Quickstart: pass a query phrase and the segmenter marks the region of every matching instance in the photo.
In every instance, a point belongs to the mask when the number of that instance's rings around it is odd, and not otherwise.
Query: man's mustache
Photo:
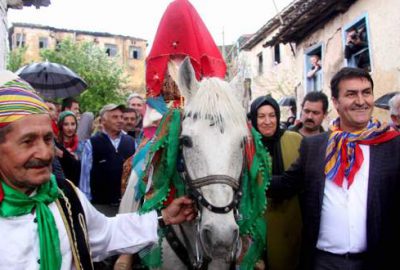
[[[43,167],[47,167],[51,165],[52,161],[51,159],[49,160],[48,160],[33,159],[29,161],[23,166],[27,169],[32,168]]]
[[[311,123],[315,124],[315,122],[311,119],[307,119],[306,118],[305,123]]]

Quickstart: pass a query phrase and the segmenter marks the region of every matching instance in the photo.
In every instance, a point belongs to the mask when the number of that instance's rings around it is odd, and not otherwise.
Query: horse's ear
[[[196,92],[199,87],[199,84],[196,78],[194,70],[189,57],[186,57],[182,63],[179,68],[178,77],[178,86],[186,101],[189,102],[194,93]]]
[[[249,79],[245,79],[241,77],[243,76],[236,75],[229,83],[234,92],[237,99],[242,105],[246,112],[247,113],[249,109],[249,105],[251,98]]]

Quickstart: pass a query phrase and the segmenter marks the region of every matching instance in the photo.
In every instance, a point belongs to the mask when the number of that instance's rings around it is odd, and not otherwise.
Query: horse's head
[[[205,251],[211,258],[221,258],[233,252],[239,235],[239,230],[235,218],[237,203],[240,196],[240,178],[243,166],[244,150],[244,144],[248,131],[246,121],[246,113],[240,102],[236,99],[232,88],[224,81],[218,78],[204,78],[201,82],[197,81],[192,67],[188,58],[180,66],[178,74],[178,86],[185,98],[184,119],[182,123],[181,143],[184,162],[186,168],[185,177],[199,205],[201,215],[200,226],[200,238]]]

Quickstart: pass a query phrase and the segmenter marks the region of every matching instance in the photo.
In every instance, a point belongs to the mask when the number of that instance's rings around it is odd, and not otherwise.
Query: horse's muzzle
[[[228,224],[220,225],[216,226],[212,224],[204,224],[200,232],[200,237],[202,244],[204,250],[207,256],[211,258],[228,258],[232,252],[236,248],[239,235],[239,229],[237,224]]]

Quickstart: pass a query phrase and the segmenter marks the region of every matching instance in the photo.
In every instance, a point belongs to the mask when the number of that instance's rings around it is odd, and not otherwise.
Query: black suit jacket
[[[375,270],[382,269],[395,269],[388,265],[398,265],[400,245],[400,135],[398,137],[390,141],[377,145],[370,145],[370,162],[367,201],[367,269]],[[303,230],[301,264],[301,269],[307,270],[312,269],[313,260],[316,248],[320,226],[321,213],[325,182],[324,166],[325,154],[329,133],[323,133],[315,136],[304,138],[300,148],[300,158],[281,176],[274,176],[269,189],[269,195],[273,197],[286,197],[300,193],[303,222]]]

